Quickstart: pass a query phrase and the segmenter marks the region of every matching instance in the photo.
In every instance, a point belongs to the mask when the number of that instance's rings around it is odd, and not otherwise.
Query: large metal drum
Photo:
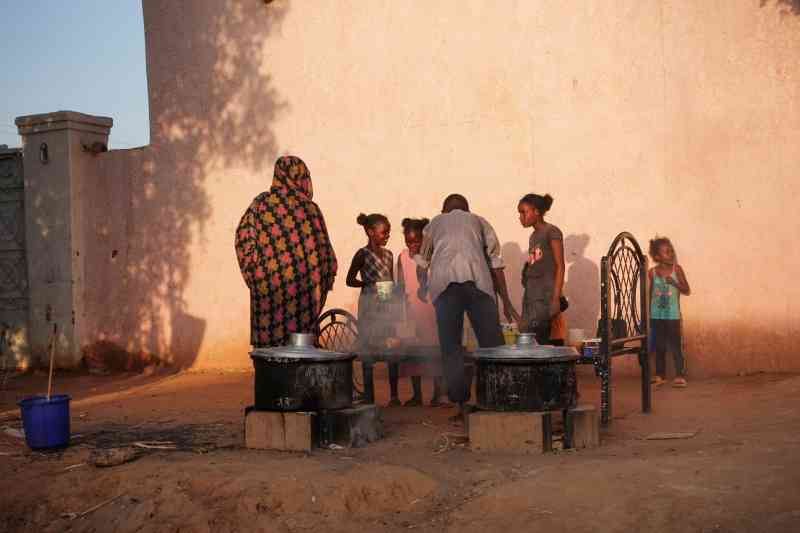
[[[301,333],[291,335],[289,346],[254,349],[250,354],[255,370],[255,400],[254,407],[259,410],[290,411],[312,411],[343,408],[351,406],[353,393],[352,365],[355,355],[319,350],[313,346],[314,335]]]
[[[477,406],[481,409],[499,411],[536,411],[563,410],[575,406],[577,399],[577,384],[575,370],[575,363],[580,356],[574,348],[566,347],[537,345],[529,338],[521,335],[518,344],[478,349],[473,355],[477,370]]]

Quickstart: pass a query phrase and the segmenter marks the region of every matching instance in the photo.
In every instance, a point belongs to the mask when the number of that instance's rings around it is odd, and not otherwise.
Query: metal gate
[[[0,149],[0,351],[0,369],[17,366],[23,363],[22,358],[27,354],[28,304],[28,281],[25,248],[25,226],[23,160],[21,149]]]

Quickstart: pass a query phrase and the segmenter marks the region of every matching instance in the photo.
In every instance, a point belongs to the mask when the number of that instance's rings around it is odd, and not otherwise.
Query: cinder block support
[[[349,447],[363,447],[382,438],[384,434],[383,423],[379,407],[373,404],[369,404],[329,412],[325,414],[330,427],[330,439],[337,444]]]
[[[600,446],[599,427],[599,420],[597,411],[594,405],[589,404],[587,405],[580,405],[567,411],[565,422],[565,441],[566,447],[575,449],[594,448]]]
[[[552,426],[550,413],[544,412],[504,412],[478,411],[468,414],[468,432],[471,448],[477,451],[489,451],[540,453],[552,450]]]
[[[68,111],[18,117],[15,121],[23,141],[26,247],[29,287],[29,338],[32,354],[44,357],[54,323],[58,325],[58,365],[64,367],[76,366],[81,360],[81,340],[84,273],[83,234],[84,198],[88,197],[84,190],[84,176],[91,171],[98,153],[106,149],[109,133],[113,123],[111,118],[94,116]]]
[[[245,412],[245,444],[246,448],[287,451],[299,451],[310,452],[318,440],[316,425],[316,414],[307,412],[281,412],[259,411],[249,408]]]

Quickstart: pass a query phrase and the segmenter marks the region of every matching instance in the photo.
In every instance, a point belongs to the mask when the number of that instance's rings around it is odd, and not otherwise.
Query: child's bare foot
[[[665,381],[662,376],[656,375],[651,379],[651,384],[657,387],[662,385],[666,382]]]
[[[413,397],[409,400],[404,403],[403,406],[408,407],[417,406],[421,406],[423,402],[421,398],[414,396],[416,397]]]
[[[396,407],[401,406],[401,403],[399,399],[397,398],[393,398],[387,403],[387,407]]]
[[[683,377],[679,376],[680,377],[676,377],[673,381],[673,387],[678,388],[684,388],[688,386],[687,380]]]

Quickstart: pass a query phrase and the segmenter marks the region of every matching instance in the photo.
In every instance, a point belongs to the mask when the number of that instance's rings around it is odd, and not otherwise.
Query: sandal
[[[387,403],[387,407],[396,407],[401,406],[401,403],[399,399],[397,398],[393,398]]]
[[[651,384],[657,387],[662,385],[666,382],[665,381],[661,376],[657,375],[651,379]]]
[[[413,397],[412,398],[404,403],[403,404],[404,407],[406,407],[421,406],[423,403],[420,397]]]
[[[688,385],[687,380],[683,377],[678,377],[674,378],[672,386],[676,388],[686,388]]]

